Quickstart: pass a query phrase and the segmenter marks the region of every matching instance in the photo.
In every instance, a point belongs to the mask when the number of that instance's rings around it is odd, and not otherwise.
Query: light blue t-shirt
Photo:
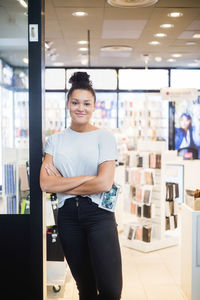
[[[113,160],[117,160],[117,148],[116,141],[113,134],[109,132],[104,129],[98,129],[93,131],[80,133],[71,129],[72,128],[67,128],[64,132],[60,132],[50,136],[46,142],[44,149],[44,152],[49,154],[53,156],[53,161],[54,165],[62,175],[64,177],[70,177],[92,175],[97,175],[98,171],[98,165],[106,161]],[[62,207],[66,199],[71,197],[75,197],[75,195],[65,194],[61,193],[57,193],[58,203],[58,208]],[[93,195],[88,195],[95,203],[99,204],[101,194],[91,194]]]

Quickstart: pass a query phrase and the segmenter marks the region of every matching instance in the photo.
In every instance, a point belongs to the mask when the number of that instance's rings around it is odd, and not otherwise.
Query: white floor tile
[[[172,300],[187,300],[184,295],[180,287],[180,248],[177,246],[167,248],[149,253],[143,253],[132,249],[126,248],[121,246],[123,270],[123,288],[121,300]],[[62,287],[61,292],[57,294],[53,293],[52,288],[48,287],[47,295],[48,295],[47,300],[51,300],[55,299],[60,300],[79,300],[77,289],[74,280],[71,276],[66,279],[65,287]]]

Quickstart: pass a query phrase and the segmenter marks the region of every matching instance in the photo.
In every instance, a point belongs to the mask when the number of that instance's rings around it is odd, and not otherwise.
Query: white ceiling
[[[46,52],[46,66],[53,66],[57,63],[62,63],[68,67],[86,66],[81,63],[87,63],[87,52],[79,52],[78,40],[87,40],[88,29],[90,32],[90,37],[91,67],[144,67],[143,54],[148,54],[150,58],[149,67],[171,67],[176,66],[187,67],[196,60],[200,60],[200,39],[194,39],[192,34],[200,33],[200,0],[158,0],[157,4],[151,7],[126,9],[116,8],[109,5],[106,0],[45,0],[46,9],[45,14],[45,40],[53,42],[51,47],[56,49],[57,56],[53,62]],[[21,59],[27,56],[28,43],[27,42],[27,16],[24,15],[25,9],[15,0],[0,0],[0,56],[12,64],[25,66]],[[132,52],[102,52],[100,48],[109,45],[119,45],[132,47]],[[167,16],[168,12],[179,11],[183,13],[182,17],[174,19]],[[73,17],[72,13],[80,10],[88,13],[87,17]],[[179,53],[183,56],[175,59],[177,60],[171,63],[167,61],[173,53]],[[173,23],[175,28],[169,29],[160,29],[161,23]],[[164,38],[155,38],[154,34],[159,32],[167,33],[168,36]],[[151,40],[156,40],[160,41],[160,45],[154,46],[148,44]],[[197,45],[185,45],[189,41],[195,41]],[[154,58],[158,56],[162,58],[162,62],[156,62]]]
[[[200,41],[192,37],[194,33],[200,33],[200,0],[159,0],[156,5],[144,8],[130,8],[128,9],[116,8],[109,5],[106,0],[46,0],[45,26],[46,40],[53,42],[52,48],[56,48],[58,55],[53,62],[47,55],[46,58],[46,66],[53,66],[57,63],[62,63],[66,66],[82,66],[82,60],[87,63],[87,51],[82,56],[79,50],[80,46],[76,43],[80,40],[87,40],[87,32],[90,31],[90,37],[91,67],[105,67],[109,66],[116,67],[144,67],[144,62],[141,56],[148,53],[150,58],[149,67],[166,67],[179,66],[188,67],[188,64],[194,63],[196,59],[200,59]],[[133,49],[131,53],[114,53],[110,52],[102,54],[101,47],[108,45],[120,45],[131,46]],[[179,18],[171,18],[167,16],[168,12],[179,11],[183,13],[183,16]],[[181,53],[182,57],[176,58],[176,62],[171,63],[167,61],[173,53]],[[84,11],[89,14],[85,17],[75,17],[71,14],[76,11]],[[175,28],[169,29],[161,29],[160,25],[164,23],[173,23]],[[159,32],[167,33],[168,36],[164,38],[155,38],[154,34]],[[160,41],[160,45],[154,46],[148,44],[153,40]],[[195,41],[197,45],[186,45],[186,41]],[[154,60],[158,55],[163,60],[159,63]]]

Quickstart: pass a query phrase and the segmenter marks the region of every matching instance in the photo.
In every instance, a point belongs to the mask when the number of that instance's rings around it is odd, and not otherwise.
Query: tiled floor
[[[123,285],[122,300],[187,300],[184,296],[180,287],[180,249],[177,245],[173,247],[167,248],[149,253],[142,253],[129,248],[121,247],[123,264]],[[56,294],[52,292],[52,287],[48,287],[47,292],[48,300],[58,299],[61,300],[78,300],[78,293],[73,278],[69,275],[64,286],[62,288],[60,292]]]

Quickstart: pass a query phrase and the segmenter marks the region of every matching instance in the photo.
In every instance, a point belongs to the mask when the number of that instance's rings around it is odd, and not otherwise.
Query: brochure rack
[[[160,141],[152,142],[140,141],[138,144],[137,151],[130,151],[126,162],[125,177],[126,184],[125,187],[126,191],[125,195],[126,207],[129,198],[130,207],[129,205],[132,220],[125,224],[124,228],[123,245],[143,252],[148,252],[175,245],[177,244],[177,237],[170,230],[166,232],[166,213],[165,209],[166,205],[166,194],[165,171],[165,142]]]

